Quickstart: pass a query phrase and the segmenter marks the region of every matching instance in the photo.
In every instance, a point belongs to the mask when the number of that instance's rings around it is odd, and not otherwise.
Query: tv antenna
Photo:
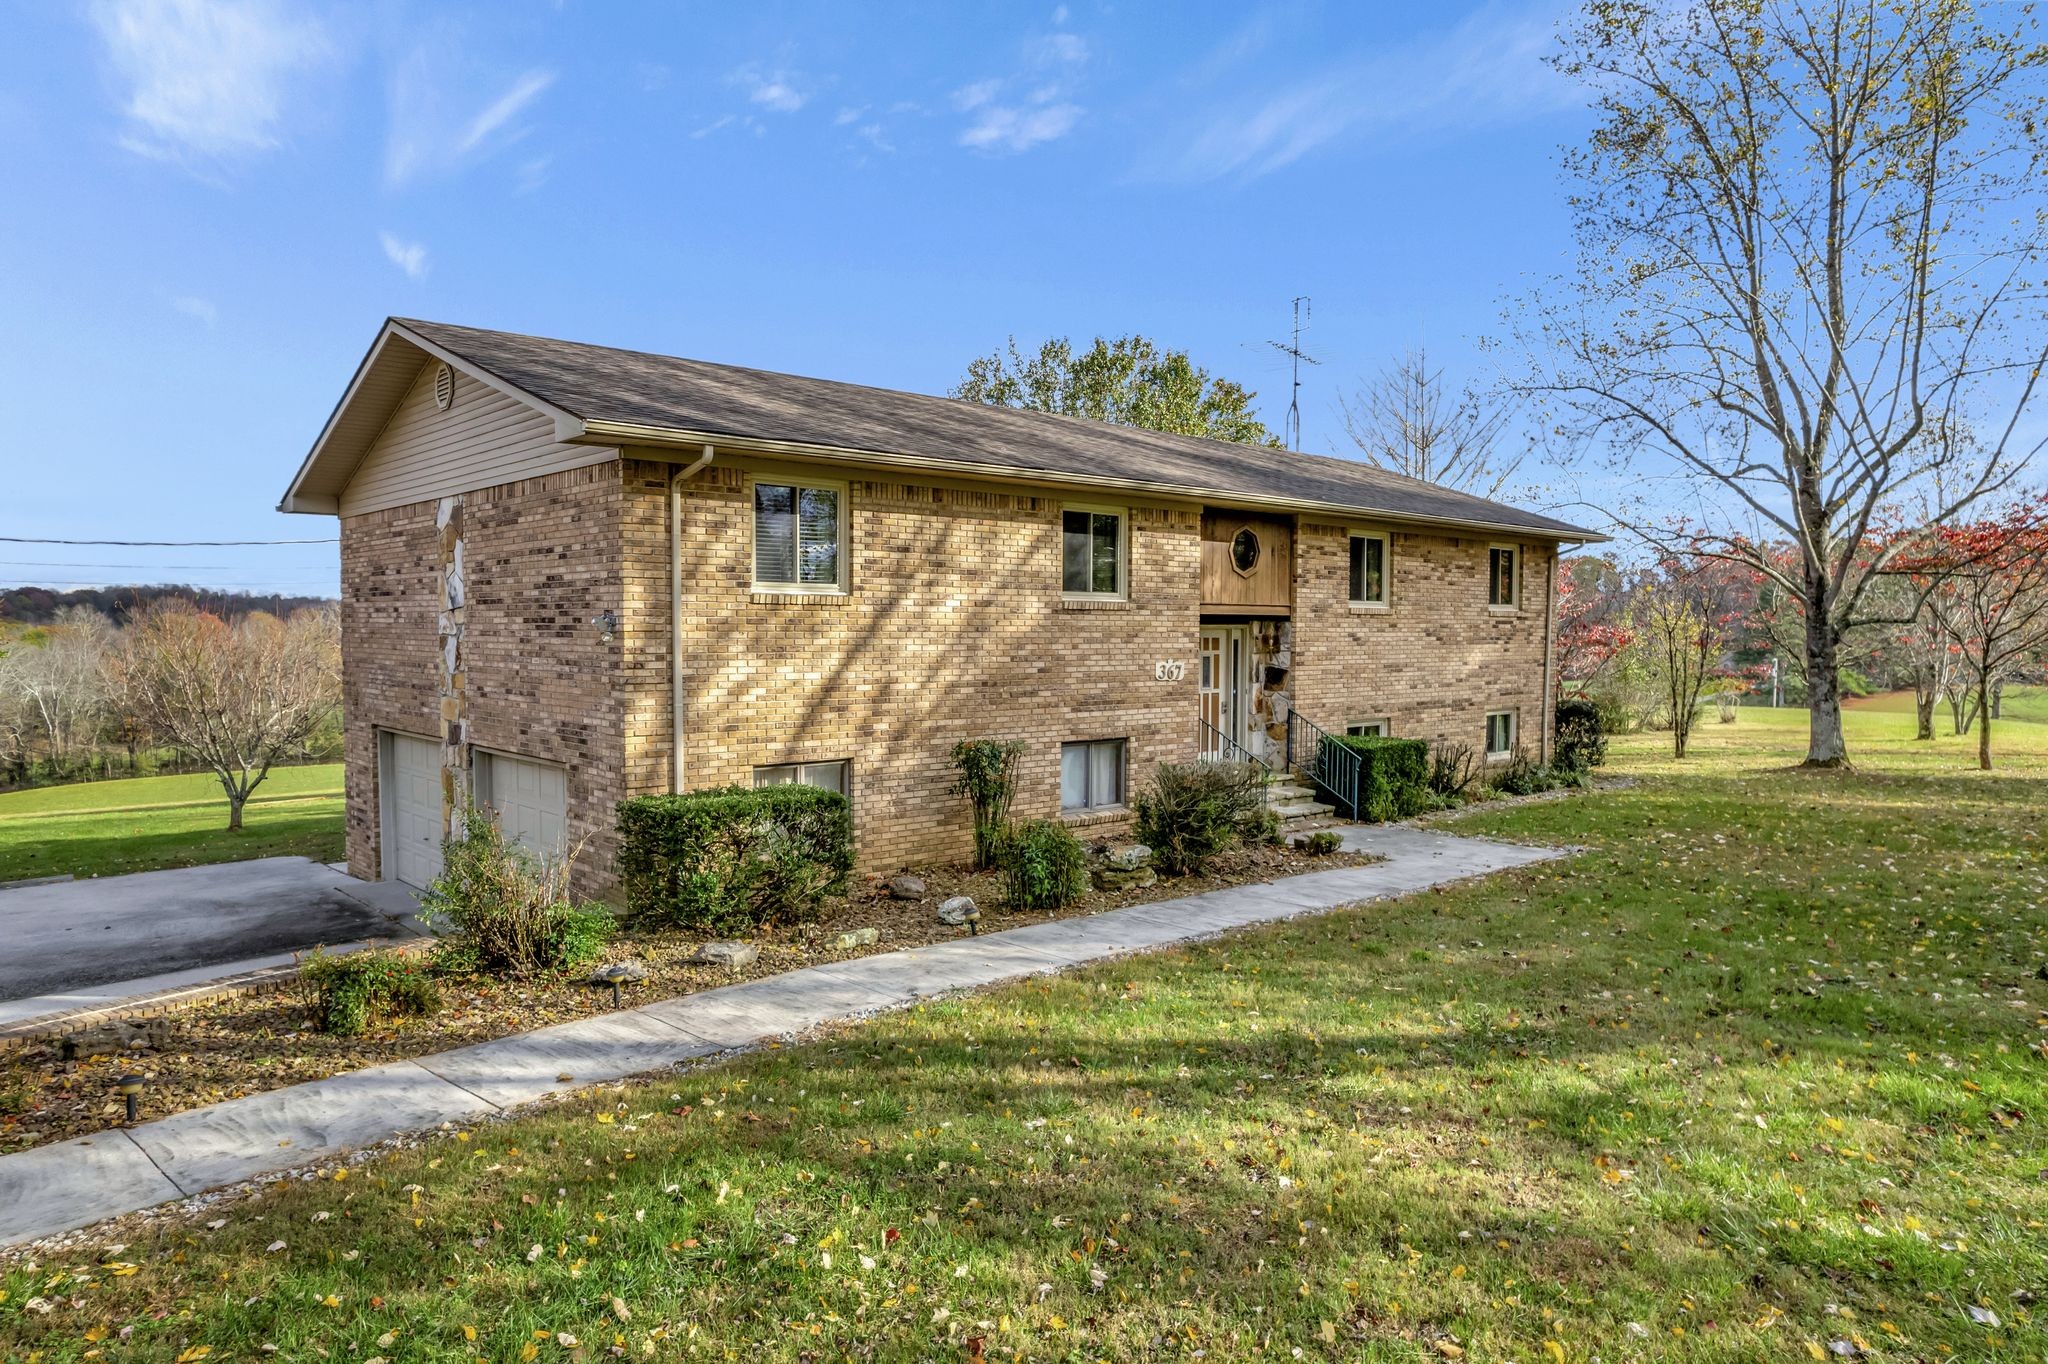
[[[1303,363],[1318,365],[1320,361],[1304,352],[1300,345],[1303,330],[1310,318],[1310,297],[1305,295],[1292,298],[1293,318],[1291,343],[1269,340],[1268,344],[1290,358],[1292,366],[1292,399],[1288,410],[1285,440],[1288,449],[1299,451],[1301,447],[1301,423],[1299,396],[1301,387],[1300,368]]]

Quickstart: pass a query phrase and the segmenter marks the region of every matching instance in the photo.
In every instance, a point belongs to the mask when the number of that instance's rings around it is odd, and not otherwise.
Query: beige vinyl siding
[[[454,400],[447,412],[435,408],[433,379],[440,362],[428,361],[340,494],[340,515],[350,516],[608,461],[617,457],[616,449],[557,443],[551,418],[458,370]]]

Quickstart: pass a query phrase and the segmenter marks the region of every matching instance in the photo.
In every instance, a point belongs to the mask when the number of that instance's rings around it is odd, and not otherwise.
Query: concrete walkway
[[[419,935],[417,897],[403,884],[365,882],[305,857],[279,857],[0,889],[0,1030],[8,1031],[200,989],[294,963],[296,952],[318,945],[350,951],[368,939]]]
[[[671,1067],[708,1055],[945,994],[1369,901],[1395,897],[1454,881],[1565,856],[1569,850],[1512,845],[1397,826],[1343,829],[1346,848],[1383,855],[1384,863],[1303,875],[861,958],[660,1001],[506,1038],[242,1098],[140,1124],[0,1158],[0,1245],[18,1243],[338,1155],[409,1131],[477,1121],[555,1093]]]

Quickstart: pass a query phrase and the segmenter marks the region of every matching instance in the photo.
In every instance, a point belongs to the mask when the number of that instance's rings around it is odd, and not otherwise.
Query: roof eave
[[[1365,519],[1501,534],[1572,544],[1605,543],[1610,537],[1577,527],[1546,528],[1476,519],[1393,512],[1347,504],[1222,492],[1218,490],[1140,480],[1090,476],[822,444],[751,437],[727,433],[597,419],[575,420],[575,434],[566,434],[567,426],[558,420],[558,439],[578,443],[687,447],[693,452],[708,444],[755,453],[833,462],[911,468],[1012,482],[1030,482],[1085,489],[1107,488],[1199,502],[1217,502],[1263,510],[1318,513],[1355,521]]]

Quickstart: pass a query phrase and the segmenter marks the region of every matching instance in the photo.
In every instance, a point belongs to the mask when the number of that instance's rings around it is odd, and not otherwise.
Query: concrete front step
[[[1283,803],[1273,803],[1269,806],[1284,821],[1322,817],[1335,812],[1332,805],[1311,800],[1294,800]]]

